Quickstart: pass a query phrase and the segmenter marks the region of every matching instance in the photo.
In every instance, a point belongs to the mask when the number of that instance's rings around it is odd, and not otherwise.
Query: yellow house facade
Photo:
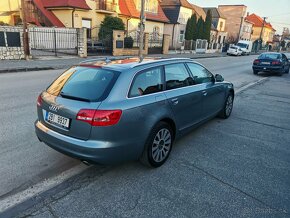
[[[21,17],[20,13],[21,1],[19,0],[1,0],[0,3],[0,22],[2,22],[6,24],[14,26],[19,24],[20,22],[21,24]]]
[[[269,43],[271,43],[273,40],[274,34],[275,36],[275,30],[274,32],[273,28],[265,27],[263,28],[263,32],[262,30],[262,27],[253,27],[253,31],[251,40],[254,41],[260,39],[260,35],[261,31],[262,31],[262,34],[261,37],[264,44],[268,42]]]

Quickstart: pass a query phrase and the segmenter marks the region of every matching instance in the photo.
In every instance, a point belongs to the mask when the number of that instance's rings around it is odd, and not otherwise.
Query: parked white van
[[[241,40],[235,45],[239,47],[240,47],[241,51],[242,49],[242,54],[244,55],[248,55],[250,54],[252,50],[253,44],[251,41]]]

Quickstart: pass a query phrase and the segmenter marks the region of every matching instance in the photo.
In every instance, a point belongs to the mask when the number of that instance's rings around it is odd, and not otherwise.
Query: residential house
[[[271,44],[273,43],[273,39],[276,30],[273,28],[271,24],[265,21],[259,16],[253,13],[253,14],[250,15],[246,17],[247,20],[253,23],[253,31],[251,39],[252,41],[256,41],[260,39],[260,35],[262,40],[262,45]]]
[[[164,13],[160,5],[159,0],[145,0],[145,16],[146,20],[145,27],[145,32],[149,33],[151,38],[155,40],[162,40],[165,25],[170,22]],[[124,22],[129,35],[136,39],[140,33],[138,32],[140,20],[141,0],[119,0],[119,7],[120,11],[119,16]]]
[[[38,26],[50,26],[61,27],[76,28],[80,28],[84,27],[88,29],[88,37],[93,38],[97,37],[100,25],[106,15],[117,16],[119,12],[118,1],[119,0],[54,0],[25,0],[28,14],[27,15],[27,20],[30,24]],[[17,11],[19,13],[21,5],[19,0]],[[16,1],[14,0],[4,0],[5,4],[7,4],[7,1]]]
[[[250,40],[250,34],[246,34],[249,30],[245,26],[245,31],[248,31],[244,34],[243,23],[247,24],[244,21],[246,16],[247,6],[243,5],[220,5],[219,4],[218,9],[224,16],[227,20],[226,24],[225,25],[225,31],[228,33],[227,38],[227,42],[230,43],[235,43],[239,41],[241,35],[242,35],[244,40]]]
[[[211,35],[211,39],[210,43],[215,44],[224,44],[227,36],[227,32],[225,30],[226,20],[227,20],[224,15],[220,12],[218,8],[213,8],[204,8],[205,13],[208,13],[206,12],[211,11],[212,17],[212,22]]]
[[[164,33],[170,35],[170,49],[180,49],[183,44],[185,36],[185,32],[187,20],[192,16],[193,10],[192,5],[186,0],[162,0],[160,4],[165,14],[170,21],[170,23],[169,24],[165,24],[164,29]]]
[[[246,18],[244,18],[242,24],[240,33],[239,38],[240,40],[244,40],[251,41],[252,39],[253,27],[254,23],[250,21]]]

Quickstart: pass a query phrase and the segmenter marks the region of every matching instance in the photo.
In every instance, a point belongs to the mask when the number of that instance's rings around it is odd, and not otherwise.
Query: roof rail
[[[181,60],[179,61],[184,60],[193,60],[190,58],[161,58],[155,61],[158,62],[162,62],[169,61],[178,60],[176,61]],[[139,64],[132,67],[133,68],[135,68],[141,65],[148,65],[153,63],[150,62],[139,62]]]
[[[98,61],[104,61],[108,63],[112,61],[118,60],[122,60],[131,58],[134,56],[119,56],[117,57],[102,57],[98,58],[90,59],[83,61],[82,61],[78,64],[83,64],[90,63]]]

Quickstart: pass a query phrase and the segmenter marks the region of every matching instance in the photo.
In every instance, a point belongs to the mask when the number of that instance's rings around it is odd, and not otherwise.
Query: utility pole
[[[242,27],[244,18],[242,15],[241,19],[239,31],[238,36],[238,42],[240,39],[240,34],[241,36]]]
[[[262,35],[266,21],[267,17],[263,17],[263,22],[260,34],[259,41],[259,47],[258,45],[259,49],[258,49],[259,51],[262,45]]]
[[[27,11],[26,2],[25,0],[21,0],[21,7],[23,27],[23,42],[25,57],[26,60],[28,60],[30,55],[29,42],[28,30],[27,25]]]
[[[141,0],[141,4],[140,19],[140,25],[139,29],[140,27],[139,42],[139,58],[141,63],[143,59],[143,53],[142,55],[144,44],[143,46],[144,42],[144,35],[145,19],[145,15],[144,11],[145,5],[145,0]]]

